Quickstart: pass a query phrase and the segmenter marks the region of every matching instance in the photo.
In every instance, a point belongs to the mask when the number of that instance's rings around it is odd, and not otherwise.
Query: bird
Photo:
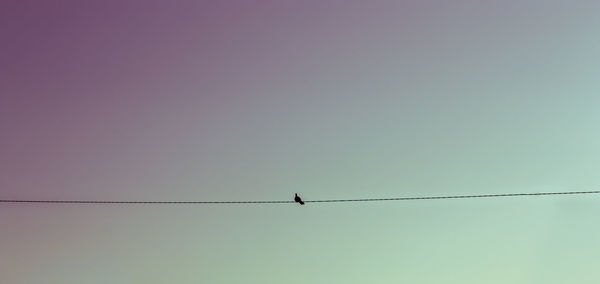
[[[302,201],[301,197],[297,195],[299,194],[295,193],[294,201],[300,204],[300,205],[304,205],[305,204],[304,201]]]

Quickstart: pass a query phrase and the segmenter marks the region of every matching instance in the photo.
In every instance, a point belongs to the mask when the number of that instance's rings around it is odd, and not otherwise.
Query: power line
[[[189,205],[212,204],[272,204],[295,203],[291,200],[252,201],[130,201],[108,200],[29,200],[7,199],[0,199],[0,203],[31,203],[62,204],[119,204],[123,205],[138,204],[159,205],[157,204],[170,205]],[[330,203],[353,202],[397,201],[431,200],[442,199],[461,199],[484,198],[514,197],[531,196],[569,195],[600,194],[600,190],[596,191],[555,192],[525,193],[488,194],[476,195],[457,195],[435,196],[406,197],[392,198],[374,198],[352,199],[307,200],[303,201],[306,203]]]
[[[529,193],[517,193],[495,194],[471,195],[462,195],[440,196],[431,196],[411,197],[389,198],[376,198],[354,199],[344,199],[322,200],[304,201],[307,202],[359,202],[382,201],[400,201],[423,200],[446,199],[459,199],[482,198],[512,197],[527,196],[537,196],[560,195],[572,195],[595,194],[600,194],[600,191],[579,191],[575,192],[551,192]]]
[[[70,204],[167,204],[177,205],[194,204],[253,204],[276,203],[294,203],[294,201],[275,200],[273,201],[128,201],[106,200],[0,200],[0,203],[47,203]]]

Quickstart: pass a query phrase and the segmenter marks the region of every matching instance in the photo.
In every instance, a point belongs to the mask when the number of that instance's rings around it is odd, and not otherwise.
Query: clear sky
[[[433,195],[586,190],[599,190],[600,144],[600,2],[536,0],[495,1],[8,1],[0,3],[0,197],[6,199],[213,200],[291,200],[296,191],[308,199],[396,197]],[[489,199],[336,204],[214,205],[188,206],[104,206],[0,204],[0,283],[558,283],[599,283],[600,196],[564,196]]]

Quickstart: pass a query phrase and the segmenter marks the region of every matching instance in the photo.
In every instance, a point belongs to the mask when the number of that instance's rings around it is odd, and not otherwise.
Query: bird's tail
[[[304,205],[305,203],[303,201],[299,201],[300,205]]]

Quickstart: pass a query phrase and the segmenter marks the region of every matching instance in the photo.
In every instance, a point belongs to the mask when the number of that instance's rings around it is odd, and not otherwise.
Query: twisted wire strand
[[[56,200],[0,199],[0,203],[23,203],[38,204],[42,203],[49,204],[116,204],[127,205],[136,204],[159,205],[189,205],[212,204],[277,204],[296,203],[291,200],[270,200],[248,201],[141,201],[103,200]],[[518,193],[491,194],[471,195],[456,195],[434,196],[405,197],[391,198],[371,198],[347,199],[304,200],[305,203],[331,203],[354,202],[396,201],[432,200],[453,199],[493,198],[506,197],[537,196],[566,195],[600,194],[600,190],[595,191],[583,191],[561,192]]]

